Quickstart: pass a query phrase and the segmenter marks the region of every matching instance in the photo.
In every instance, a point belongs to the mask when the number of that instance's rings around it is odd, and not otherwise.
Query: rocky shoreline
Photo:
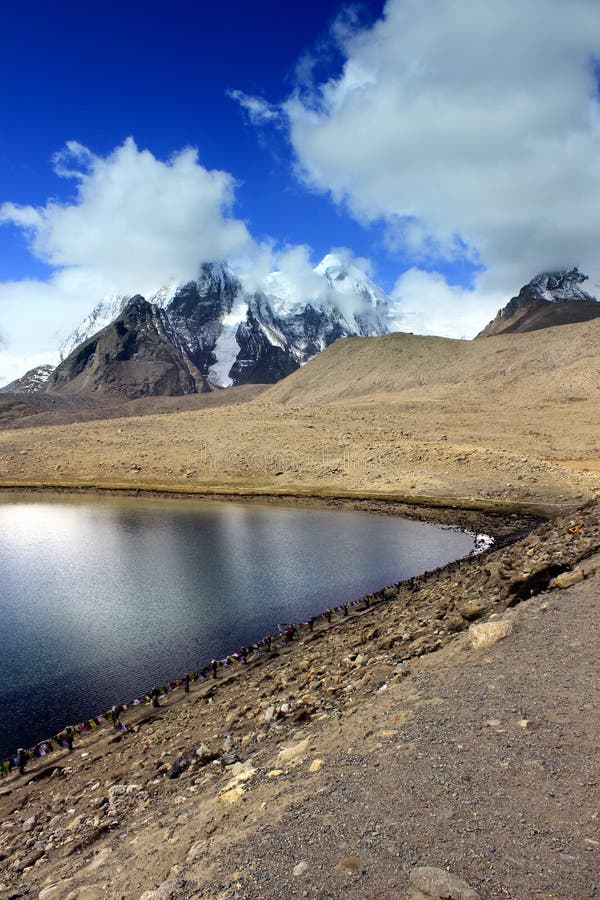
[[[126,734],[109,729],[77,739],[73,753],[64,750],[36,762],[24,777],[13,773],[0,783],[0,890],[3,896],[92,900],[96,898],[238,898],[305,896],[335,897],[400,896],[422,889],[409,880],[414,850],[394,862],[387,852],[373,857],[371,832],[381,835],[389,798],[378,790],[381,760],[386,758],[389,778],[395,765],[387,753],[413,754],[405,740],[393,751],[408,723],[415,683],[442,667],[448,684],[460,673],[469,654],[493,654],[510,643],[515,616],[526,617],[554,586],[576,591],[594,583],[600,543],[600,504],[592,501],[572,515],[542,523],[520,522],[521,533],[501,536],[492,551],[418,580],[388,588],[384,601],[317,624],[312,632],[206,681],[175,689],[154,708],[145,704],[125,712]],[[456,845],[444,863],[469,882],[476,897],[521,897],[539,894],[548,862],[536,867],[537,888],[516,868],[511,881],[498,857],[485,878]],[[545,897],[594,897],[591,852]],[[344,815],[328,819],[347,787],[349,809],[366,802],[356,821],[380,823],[350,837]],[[427,741],[409,762],[416,773],[431,749]],[[424,728],[438,707],[419,706]],[[486,758],[478,758],[479,769],[494,779]],[[429,843],[423,850],[439,865],[440,857]],[[457,719],[470,706],[454,700]],[[562,789],[577,790],[572,771]],[[347,853],[340,850],[335,831],[343,833]],[[324,863],[322,849],[330,845],[331,865]],[[282,851],[289,855],[289,866],[282,872]],[[431,777],[429,758],[421,777]],[[580,646],[588,670],[593,662]],[[426,828],[428,812],[415,830]],[[536,662],[525,661],[533,677]],[[564,815],[556,829],[566,829]],[[369,879],[378,874],[378,889]],[[517,811],[521,799],[511,798]],[[527,732],[531,723],[517,726]]]
[[[439,510],[433,507],[422,507],[400,502],[342,498],[304,497],[295,506],[323,508],[352,509],[374,514],[416,519],[443,527],[463,530],[473,535],[475,547],[469,556],[475,556],[488,551],[493,546],[503,546],[516,540],[530,529],[536,520],[532,517],[500,517],[469,510]],[[35,745],[18,752],[16,748],[5,758],[0,757],[0,778],[9,774],[23,762],[27,764],[42,759],[46,762],[49,755],[67,747],[80,737],[101,728],[113,725],[125,730],[122,713],[135,706],[151,702],[152,687],[135,699],[116,704],[100,714],[76,723],[64,724],[56,734],[38,741]],[[375,606],[394,597],[398,590],[408,588],[412,590],[434,576],[452,571],[465,561],[464,557],[437,569],[428,571],[416,577],[386,585],[371,593],[339,604],[311,617],[309,621],[292,623],[294,640],[306,632],[313,633],[315,627],[329,626],[336,618],[348,616],[350,612]],[[224,658],[215,662],[219,670],[240,663],[256,662],[258,656],[292,642],[287,634],[280,632],[257,639],[246,648],[232,648]],[[216,675],[208,661],[203,669],[178,676],[156,689],[161,697],[184,685],[204,680]],[[219,495],[220,500],[266,503],[273,505],[288,505],[291,497],[274,495],[267,497],[256,494],[242,499],[236,495]],[[117,496],[139,496],[139,491],[90,490],[86,489],[71,490],[64,488],[53,494],[85,494]],[[215,499],[214,496],[176,493],[175,498],[188,500]],[[35,489],[22,489],[19,493],[48,493]],[[174,495],[161,492],[150,495],[160,499]]]

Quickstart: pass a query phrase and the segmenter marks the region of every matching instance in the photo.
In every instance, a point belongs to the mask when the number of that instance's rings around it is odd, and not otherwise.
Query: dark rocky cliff
[[[522,287],[518,295],[514,297],[498,312],[496,316],[477,336],[478,338],[493,336],[498,334],[526,332],[558,325],[571,324],[590,320],[600,316],[600,302],[579,286],[588,278],[575,269],[541,274]]]
[[[109,325],[77,347],[57,368],[46,385],[46,391],[73,394],[116,394],[128,399],[159,395],[180,395],[209,390],[207,383],[186,353],[163,310],[149,303],[137,294],[127,304],[120,315]]]

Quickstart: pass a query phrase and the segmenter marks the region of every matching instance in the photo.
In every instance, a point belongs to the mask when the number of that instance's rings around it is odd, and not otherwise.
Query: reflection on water
[[[283,621],[297,621],[331,606],[467,554],[473,547],[472,536],[415,522],[360,513],[212,502],[127,498],[1,497],[0,508],[0,756],[20,744],[29,745],[54,733],[67,723],[102,712],[114,702],[129,700],[135,695],[263,636]]]

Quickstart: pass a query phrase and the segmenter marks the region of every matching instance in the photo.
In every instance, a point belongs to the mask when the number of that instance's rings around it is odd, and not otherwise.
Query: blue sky
[[[107,2],[0,0],[0,381],[53,356],[60,341],[106,292],[151,291],[172,278],[190,278],[203,258],[221,256],[242,264],[256,282],[271,268],[305,269],[333,248],[346,247],[394,299],[399,329],[471,338],[522,285],[540,270],[577,265],[590,276],[591,291],[600,296],[600,262],[597,251],[600,222],[600,8],[596,0],[505,0],[500,4],[474,4],[469,0],[381,0],[346,6],[331,0],[302,3]]]
[[[378,238],[338,210],[326,197],[307,192],[291,175],[289,149],[284,136],[274,129],[266,146],[226,90],[239,90],[268,97],[273,102],[284,100],[294,87],[296,65],[306,51],[327,38],[328,28],[342,7],[338,2],[309,2],[287,5],[266,0],[256,3],[143,2],[88,4],[77,2],[1,2],[0,29],[2,36],[2,83],[11,87],[0,95],[0,199],[37,206],[51,196],[66,198],[73,186],[53,174],[50,159],[68,140],[75,140],[103,156],[129,136],[162,160],[188,144],[198,148],[200,162],[207,168],[227,169],[238,181],[236,213],[248,222],[255,237],[270,236],[287,243],[311,243],[318,258],[332,246],[347,245],[361,255],[377,254]],[[0,229],[0,280],[44,274],[46,267],[32,257],[16,229]],[[362,7],[362,20],[377,17],[383,4],[375,1]],[[341,62],[331,47],[330,69]],[[397,266],[393,264],[387,276],[391,286]]]

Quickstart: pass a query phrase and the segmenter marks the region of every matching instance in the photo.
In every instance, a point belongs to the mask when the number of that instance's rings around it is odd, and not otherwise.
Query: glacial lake
[[[282,623],[296,622],[394,582],[429,570],[472,552],[474,536],[409,520],[357,512],[215,501],[77,495],[20,495],[0,493],[0,760],[20,746],[28,747],[56,733],[67,724],[89,718],[134,697],[271,633]]]

